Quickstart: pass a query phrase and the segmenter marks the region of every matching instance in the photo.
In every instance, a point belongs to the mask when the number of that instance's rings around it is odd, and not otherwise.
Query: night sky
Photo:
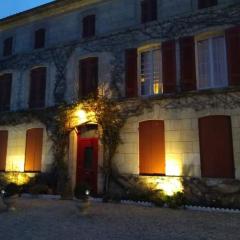
[[[46,3],[54,1],[52,0],[0,0],[0,19],[17,13],[33,8]]]

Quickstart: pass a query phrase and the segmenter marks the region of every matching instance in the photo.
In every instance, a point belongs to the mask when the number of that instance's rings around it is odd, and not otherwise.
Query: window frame
[[[156,44],[152,44],[138,48],[137,52],[138,56],[137,57],[137,65],[138,87],[138,96],[143,97],[148,97],[162,95],[163,93],[163,78],[162,59],[162,53],[161,44],[157,43]],[[151,86],[150,90],[151,91],[146,94],[142,95],[141,90],[141,55],[142,53],[151,52],[151,53],[155,50],[160,50],[160,61],[161,61],[159,65],[160,65],[160,79],[161,81],[159,83],[159,93],[155,94],[154,95],[153,89],[153,85],[154,81],[153,80],[153,76],[151,78],[150,86]],[[152,73],[150,74],[154,75]]]
[[[145,24],[150,23],[154,21],[157,21],[158,19],[158,0],[141,0],[140,3],[140,16],[141,24]],[[144,14],[143,10],[144,4],[146,5],[150,4],[149,5],[151,4],[147,2],[150,1],[148,2],[153,1],[155,1],[156,7],[155,12],[156,10],[155,15],[148,15],[146,20],[145,18],[144,20]],[[154,13],[152,12],[151,12],[152,14]],[[152,2],[150,3],[152,4]],[[151,6],[152,9],[152,5]]]
[[[47,96],[48,78],[48,66],[44,65],[38,65],[40,66],[36,66],[30,69],[29,73],[28,94],[28,108],[31,109],[42,109],[47,107]],[[45,86],[43,102],[43,106],[35,106],[37,105],[36,102],[32,103],[31,94],[32,94],[31,91],[33,91],[32,84],[33,80],[32,79],[32,72],[37,69],[41,69],[39,68],[44,68],[45,70]]]
[[[45,27],[40,27],[34,30],[34,36],[33,49],[35,50],[42,49],[46,47],[46,41],[47,31]],[[44,31],[44,36],[43,45],[39,46],[37,46],[37,35],[39,31]]]
[[[10,89],[9,100],[8,98],[9,102],[9,105],[7,106],[8,105],[4,106],[0,106],[0,113],[5,112],[11,111],[12,106],[13,88],[13,73],[11,72],[4,72],[0,74],[0,77],[3,77],[7,75],[10,75]],[[5,111],[4,109],[5,107]]]
[[[205,33],[195,36],[195,51],[196,71],[196,76],[197,86],[197,90],[204,90],[211,89],[224,88],[228,87],[228,71],[227,52],[226,39],[225,32],[223,31],[219,31],[215,32],[209,32]],[[227,78],[224,86],[215,86],[214,83],[215,78],[214,74],[213,59],[213,38],[217,38],[215,37],[224,37],[224,41],[225,57],[226,70]],[[199,65],[198,42],[201,41],[205,41],[203,40],[208,40],[209,54],[210,58],[210,86],[206,87],[200,87]],[[210,43],[210,47],[209,45]]]
[[[90,14],[83,16],[82,21],[82,38],[85,39],[91,38],[96,36],[96,14],[92,13],[94,14]],[[89,20],[90,18],[92,22],[92,19],[94,19],[92,28],[89,30],[89,27],[90,23],[89,25],[90,20]],[[91,32],[89,31],[91,30]]]
[[[197,9],[200,10],[209,8],[217,6],[219,4],[218,0],[216,0],[216,3],[209,4],[211,5],[209,6],[205,6],[201,7],[201,3],[199,2],[202,0],[198,0],[197,5]]]
[[[3,44],[2,55],[4,57],[9,57],[13,55],[13,44],[14,40],[13,36],[10,36],[8,37],[3,40]],[[7,42],[8,41],[10,40],[11,42],[11,49],[8,53]]]

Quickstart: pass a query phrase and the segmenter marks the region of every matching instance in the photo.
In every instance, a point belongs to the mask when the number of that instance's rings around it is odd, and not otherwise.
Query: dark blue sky
[[[20,12],[24,11],[49,2],[51,2],[54,0],[0,0],[0,19],[14,14]]]

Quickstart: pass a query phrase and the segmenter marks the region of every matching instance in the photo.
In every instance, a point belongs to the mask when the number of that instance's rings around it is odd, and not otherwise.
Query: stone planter
[[[12,211],[16,210],[16,207],[17,201],[19,197],[17,194],[12,196],[6,197],[1,198],[3,199],[3,202],[6,206],[8,211]]]
[[[87,215],[89,212],[90,206],[91,208],[91,203],[89,199],[85,199],[83,200],[76,200],[76,206],[79,211],[82,215]]]

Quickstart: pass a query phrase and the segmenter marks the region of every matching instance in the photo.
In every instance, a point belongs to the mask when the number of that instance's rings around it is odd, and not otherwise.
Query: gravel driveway
[[[71,240],[75,239],[84,240],[113,240],[117,239],[122,240],[156,240],[189,240],[187,239],[196,240],[240,240],[240,214],[220,213],[213,213],[166,209],[117,204],[112,204],[94,203],[88,216],[82,216],[76,209],[74,201],[21,199],[18,204],[18,210],[14,212],[0,212],[0,240],[51,240]],[[0,209],[2,208],[0,203]]]

